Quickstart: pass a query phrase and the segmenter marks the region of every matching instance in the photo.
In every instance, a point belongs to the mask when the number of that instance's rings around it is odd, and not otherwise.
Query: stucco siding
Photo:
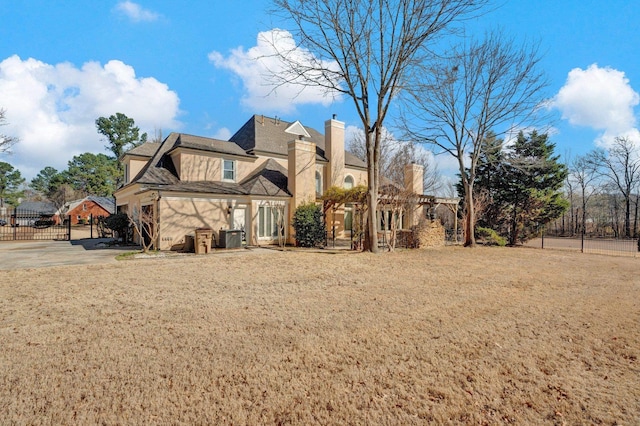
[[[216,236],[221,228],[226,229],[230,228],[230,216],[227,212],[231,200],[223,199],[189,198],[175,197],[165,197],[160,199],[160,250],[168,250],[184,243],[186,234],[193,234],[196,228],[208,227],[213,229]]]

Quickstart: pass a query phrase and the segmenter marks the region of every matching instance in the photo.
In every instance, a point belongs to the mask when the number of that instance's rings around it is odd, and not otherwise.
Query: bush
[[[325,225],[320,207],[313,203],[306,203],[299,206],[295,211],[292,224],[295,231],[296,246],[305,247],[314,247],[323,245],[326,237],[326,232]]]
[[[124,243],[129,242],[132,238],[132,228],[129,219],[128,215],[125,213],[117,213],[109,216],[104,219],[104,223],[105,227],[117,233],[118,236],[122,238]]]
[[[499,235],[495,230],[488,228],[481,227],[477,227],[475,231],[476,238],[481,241],[488,245],[505,246],[507,242],[505,238]]]

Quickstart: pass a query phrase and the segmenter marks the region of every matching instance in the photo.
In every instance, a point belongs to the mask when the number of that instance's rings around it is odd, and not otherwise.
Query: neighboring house
[[[298,122],[292,123],[255,114],[227,141],[172,132],[161,144],[148,142],[125,153],[121,158],[125,172],[125,184],[115,192],[117,210],[135,217],[142,211],[153,214],[159,226],[156,236],[158,248],[162,250],[179,248],[185,243],[186,235],[192,234],[196,228],[208,227],[217,232],[221,229],[242,229],[249,245],[271,244],[277,241],[277,218],[284,211],[288,241],[292,242],[291,218],[296,207],[305,202],[317,202],[328,187],[333,186],[351,187],[366,184],[367,170],[365,163],[345,150],[344,123],[334,119],[326,120],[324,135],[313,129],[304,127]],[[347,236],[352,215],[351,207],[347,206],[338,210],[335,215],[337,237]],[[418,194],[422,194],[422,170],[412,166],[407,182]]]
[[[20,226],[33,226],[36,221],[52,219],[56,212],[55,204],[48,202],[36,202],[26,201],[28,202],[23,202],[18,205],[15,210],[15,214],[11,218],[11,223],[12,225],[16,224]]]
[[[64,220],[68,219],[73,225],[81,223],[88,223],[90,217],[96,218],[109,216],[115,212],[115,203],[113,198],[105,197],[89,196],[81,199],[65,203],[63,207],[56,212],[57,218],[64,217]]]

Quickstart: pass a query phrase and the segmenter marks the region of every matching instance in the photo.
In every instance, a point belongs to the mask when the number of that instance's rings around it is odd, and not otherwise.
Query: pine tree
[[[566,166],[559,162],[559,156],[554,156],[555,145],[549,141],[547,135],[532,131],[528,136],[520,132],[511,151],[506,156],[507,165],[504,169],[504,173],[498,201],[503,203],[504,210],[509,216],[509,240],[512,245],[521,240],[526,240],[537,233],[539,227],[559,217],[568,208],[568,203],[563,197],[561,189],[568,172]]]

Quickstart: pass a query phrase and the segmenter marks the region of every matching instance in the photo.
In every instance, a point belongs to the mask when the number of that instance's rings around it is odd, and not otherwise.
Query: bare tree
[[[586,233],[586,227],[587,207],[590,199],[598,190],[597,181],[599,173],[596,165],[590,162],[588,156],[581,156],[574,159],[571,163],[567,180],[568,183],[575,183],[580,191],[581,197],[581,207],[582,211],[581,224],[582,232]],[[573,195],[571,202],[573,203]],[[572,213],[573,211],[573,205],[572,206]]]
[[[19,140],[19,138],[12,136],[7,135],[0,133],[0,153],[10,153],[12,146],[16,144]],[[6,121],[6,110],[0,107],[0,126],[4,126],[8,124]]]
[[[381,177],[386,178],[393,182],[402,183],[404,179],[404,169],[407,164],[418,164],[423,166],[423,185],[425,193],[434,194],[443,188],[442,176],[431,154],[420,147],[416,143],[396,140],[390,133],[384,131],[380,146],[380,163]],[[366,161],[366,141],[362,132],[356,132],[351,139],[347,143],[347,150],[364,161]]]
[[[410,69],[425,59],[430,44],[449,29],[455,21],[475,14],[486,4],[488,0],[368,0],[273,0],[277,10],[294,24],[293,36],[302,50],[277,51],[286,69],[278,74],[280,84],[292,83],[323,88],[332,93],[343,94],[353,101],[366,135],[366,148],[368,199],[368,223],[365,241],[366,249],[377,252],[376,216],[379,185],[379,166],[383,125],[393,99],[403,87]]]
[[[62,222],[65,220],[70,206],[69,202],[75,200],[82,198],[86,195],[83,192],[75,189],[68,183],[64,183],[59,185],[58,185],[56,189],[47,194],[48,198],[55,206],[59,217]]]
[[[453,48],[451,55],[428,66],[415,75],[411,96],[407,98],[406,110],[403,116],[404,126],[410,139],[432,144],[457,159],[464,190],[465,214],[465,246],[475,246],[475,219],[474,184],[477,164],[484,145],[483,141],[490,131],[498,132],[504,126],[503,133],[530,123],[534,112],[541,103],[541,92],[547,83],[543,73],[537,69],[540,59],[536,46],[525,45],[519,46],[511,39],[507,39],[499,32],[490,32],[483,41],[473,41]]]
[[[630,220],[631,214],[631,204],[632,192],[640,179],[640,157],[638,148],[635,143],[626,137],[616,137],[611,147],[607,149],[598,149],[593,151],[588,154],[588,162],[599,168],[602,174],[620,193],[624,200],[624,236],[628,238],[632,237]]]
[[[128,212],[129,220],[138,236],[144,252],[146,253],[153,247],[157,247],[159,232],[159,215],[155,213],[155,204],[157,200],[157,195],[154,195],[153,204],[143,206],[139,208],[135,206]]]
[[[404,188],[400,188],[393,185],[387,185],[383,188],[381,202],[386,208],[381,215],[384,231],[389,230],[389,237],[387,241],[387,247],[389,251],[395,251],[398,231],[402,224],[402,218],[406,215],[415,215],[415,211],[418,206],[418,198],[420,194],[416,194],[411,191]]]

